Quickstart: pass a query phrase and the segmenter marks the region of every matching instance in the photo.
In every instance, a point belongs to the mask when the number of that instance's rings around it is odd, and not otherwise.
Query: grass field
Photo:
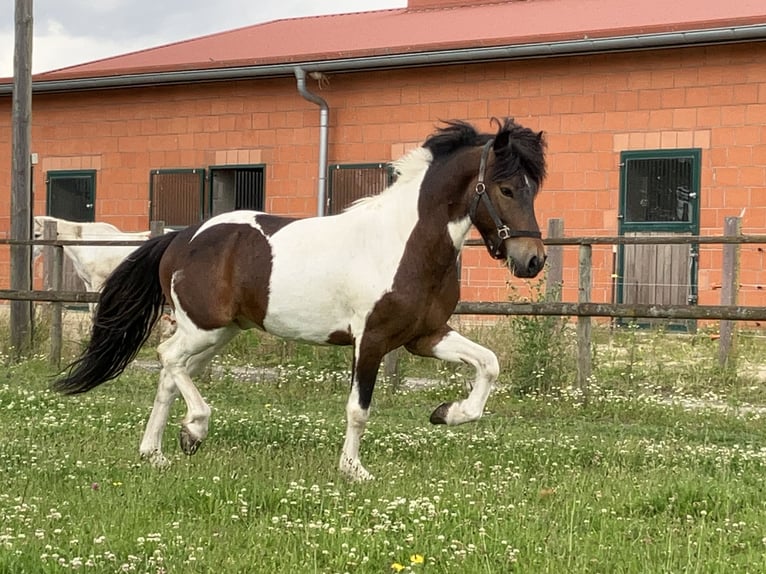
[[[156,386],[156,373],[135,369],[85,396],[61,397],[46,391],[51,376],[42,358],[0,367],[0,573],[31,574],[77,570],[89,572],[215,573],[506,573],[592,573],[766,572],[766,430],[760,408],[762,391],[756,381],[720,371],[709,357],[714,348],[707,337],[681,338],[627,332],[621,340],[602,336],[587,404],[569,383],[547,390],[512,384],[515,374],[541,379],[557,369],[571,379],[571,369],[546,362],[542,372],[523,372],[505,356],[503,378],[482,421],[461,427],[431,427],[427,417],[436,404],[462,395],[463,370],[416,362],[404,363],[405,373],[439,379],[442,386],[418,390],[379,384],[361,458],[377,479],[370,483],[346,483],[335,470],[345,427],[346,374],[338,369],[345,354],[253,343],[273,366],[298,357],[275,378],[257,383],[239,381],[230,365],[242,363],[240,349],[222,359],[213,378],[198,385],[213,409],[210,437],[193,458],[181,454],[174,422],[168,426],[164,449],[173,464],[160,472],[139,461],[137,449]],[[184,416],[179,403],[170,421]]]

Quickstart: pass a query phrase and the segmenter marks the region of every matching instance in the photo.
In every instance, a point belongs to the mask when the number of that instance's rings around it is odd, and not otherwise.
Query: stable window
[[[72,221],[83,222],[94,222],[95,208],[96,170],[78,170],[76,171],[48,171],[46,175],[47,197],[47,214],[51,216]]]
[[[208,208],[211,216],[234,210],[250,210],[263,211],[265,207],[265,167],[261,165],[252,165],[248,166],[216,166],[210,168],[210,188]]]
[[[150,179],[150,221],[164,221],[166,227],[179,228],[198,223],[204,218],[204,185],[205,169],[164,170],[151,170]]]
[[[329,171],[328,214],[336,214],[341,212],[358,199],[379,194],[393,182],[393,171],[389,164],[381,163],[369,164],[331,165]]]
[[[652,224],[664,226],[671,225],[690,226],[696,218],[696,199],[698,195],[699,167],[700,157],[699,150],[667,150],[622,152],[622,173],[624,206],[622,223],[627,226]]]

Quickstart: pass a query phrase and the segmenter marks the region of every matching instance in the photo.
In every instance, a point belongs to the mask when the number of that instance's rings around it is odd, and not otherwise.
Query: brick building
[[[335,212],[360,193],[374,193],[387,183],[386,163],[422,142],[441,119],[464,119],[490,131],[489,117],[511,115],[524,125],[547,133],[549,175],[536,206],[542,229],[550,218],[564,218],[567,236],[661,233],[720,235],[726,216],[741,215],[743,233],[766,233],[766,4],[743,0],[724,3],[708,1],[544,0],[474,3],[450,0],[410,0],[407,8],[270,22],[36,75],[34,79],[32,145],[37,161],[33,168],[34,213],[107,221],[127,231],[146,229],[151,218],[182,226],[223,210],[246,206],[299,216],[315,215],[320,204]],[[717,304],[721,262],[721,246],[695,248],[662,246],[613,253],[612,247],[594,248],[594,301],[685,302],[690,296],[705,304]],[[504,300],[509,297],[508,275],[480,248],[466,248],[463,259],[463,299]],[[763,246],[742,246],[741,303],[763,305],[766,282]],[[11,79],[0,81],[0,155],[8,159],[0,172],[0,190],[10,190]],[[576,300],[577,250],[565,248],[564,299]],[[9,200],[0,203],[0,233],[9,230]],[[0,283],[8,285],[7,251],[0,254]],[[299,93],[301,75],[311,96]],[[325,116],[315,97],[327,103]]]

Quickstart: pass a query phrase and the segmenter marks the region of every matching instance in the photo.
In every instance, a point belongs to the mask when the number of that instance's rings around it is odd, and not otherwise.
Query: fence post
[[[399,389],[400,380],[399,361],[400,349],[396,349],[384,355],[383,362],[384,377],[390,382],[391,388],[395,389]]]
[[[563,246],[557,245],[552,245],[547,247],[547,260],[548,268],[546,280],[546,301],[561,301],[561,293],[563,285]],[[548,222],[547,238],[562,238],[564,235],[564,220],[559,218],[551,218]]]
[[[56,292],[61,291],[63,280],[63,246],[45,246],[44,267],[44,289]],[[60,369],[63,341],[62,302],[51,302],[50,307],[50,352],[49,361],[52,367]],[[43,239],[57,240],[57,223],[53,221],[45,221],[43,228]]]
[[[588,398],[588,386],[592,371],[591,358],[591,317],[580,316],[577,320],[578,362],[578,384],[585,402]],[[588,244],[583,244],[579,246],[578,261],[579,276],[578,281],[578,302],[583,303],[590,302],[591,290],[592,246]]]
[[[723,254],[721,292],[721,305],[736,305],[738,289],[740,244],[723,244]],[[719,329],[719,364],[723,367],[735,367],[736,335],[736,329],[734,321],[721,319]],[[731,237],[741,235],[741,217],[726,217],[724,225],[724,236]]]
[[[165,234],[165,224],[164,220],[152,220],[150,223],[150,237],[156,237]]]

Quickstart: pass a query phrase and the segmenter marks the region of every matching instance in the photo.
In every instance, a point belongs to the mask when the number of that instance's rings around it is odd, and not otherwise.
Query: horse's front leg
[[[359,346],[355,349],[354,363],[352,373],[352,385],[346,408],[347,426],[345,438],[339,464],[340,472],[351,480],[371,480],[375,477],[364,468],[360,460],[359,455],[361,439],[367,424],[372,396],[376,379],[383,353]]]
[[[488,349],[466,338],[445,325],[441,330],[410,342],[405,346],[411,353],[423,356],[433,357],[452,362],[468,363],[476,369],[476,377],[468,397],[460,401],[442,403],[431,413],[430,422],[436,424],[456,425],[479,419],[482,415],[493,385],[499,374],[499,363],[495,354]]]

